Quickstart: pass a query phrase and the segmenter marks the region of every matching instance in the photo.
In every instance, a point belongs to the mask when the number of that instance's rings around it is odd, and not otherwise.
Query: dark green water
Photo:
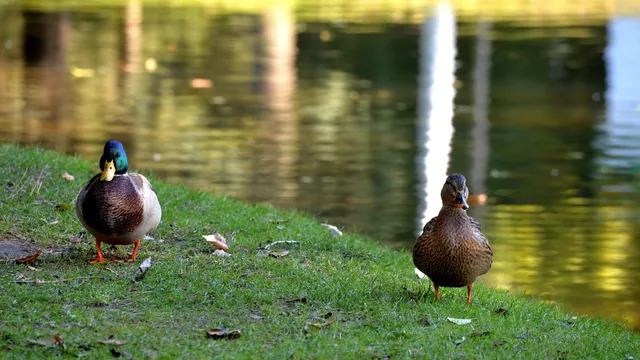
[[[232,14],[201,8],[120,7],[43,13],[21,9],[16,5],[0,5],[0,140],[40,146],[97,160],[106,139],[118,138],[126,145],[133,168],[150,169],[159,177],[247,201],[305,210],[332,224],[367,234],[383,243],[410,249],[423,220],[439,208],[437,202],[425,196],[439,190],[444,173],[459,172],[467,175],[471,192],[488,194],[486,206],[473,206],[469,211],[482,225],[494,248],[494,268],[482,279],[486,285],[524,292],[560,303],[567,310],[626,321],[637,329],[640,325],[640,187],[640,76],[635,65],[640,42],[640,19],[619,18],[597,25],[521,27],[509,22],[482,23],[459,19],[446,27],[453,14],[445,12],[425,25],[389,23],[301,22],[287,8],[275,8],[260,15]]]

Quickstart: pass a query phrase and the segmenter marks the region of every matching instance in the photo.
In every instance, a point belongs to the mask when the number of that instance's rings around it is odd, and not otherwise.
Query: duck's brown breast
[[[135,188],[129,176],[124,175],[114,177],[112,181],[94,181],[90,188],[86,193],[82,205],[82,212],[84,220],[88,226],[97,232],[104,235],[116,237],[128,234],[134,231],[141,223],[143,219],[144,204],[138,192]]]

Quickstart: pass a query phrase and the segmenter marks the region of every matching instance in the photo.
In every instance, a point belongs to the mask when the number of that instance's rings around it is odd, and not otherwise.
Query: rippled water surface
[[[565,309],[622,320],[640,329],[640,71],[636,68],[640,49],[640,17],[571,17],[528,23],[507,19],[480,21],[460,9],[443,6],[421,11],[326,15],[326,8],[316,6],[236,11],[218,7],[152,7],[133,2],[127,6],[37,10],[12,4],[0,6],[0,137],[2,141],[42,146],[97,161],[106,138],[119,138],[126,146],[133,168],[151,170],[159,177],[247,201],[305,210],[331,223],[364,233],[384,243],[409,249],[424,221],[438,212],[439,191],[446,173],[466,173],[471,193],[487,193],[488,203],[468,210],[480,222],[494,249],[494,267],[482,280],[488,285],[532,294],[561,304]],[[413,265],[406,264],[409,277]]]

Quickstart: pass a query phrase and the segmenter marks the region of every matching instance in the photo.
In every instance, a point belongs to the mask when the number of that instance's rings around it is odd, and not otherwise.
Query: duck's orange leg
[[[470,284],[467,286],[468,290],[468,296],[466,304],[468,305],[471,304],[472,291],[473,285],[474,284]]]
[[[440,300],[439,287],[434,281],[433,284],[435,290],[436,300]]]
[[[100,245],[100,241],[96,236],[96,241],[97,255],[96,259],[93,260],[89,262],[89,264],[104,263],[109,261],[105,259],[104,260],[102,253]]]
[[[134,249],[132,254],[130,258],[125,261],[127,262],[131,262],[135,260],[137,255],[137,252],[141,242],[140,240],[137,240],[134,245]]]

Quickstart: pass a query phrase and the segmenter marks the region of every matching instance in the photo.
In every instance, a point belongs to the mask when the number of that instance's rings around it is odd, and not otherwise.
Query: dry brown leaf
[[[55,334],[49,337],[43,338],[36,340],[29,340],[30,342],[35,344],[40,345],[47,347],[50,347],[58,345],[64,349],[66,349],[66,347],[62,338],[59,333],[55,333]]]
[[[66,172],[62,175],[63,179],[70,181],[72,181],[76,178],[74,176]]]
[[[40,255],[42,251],[42,249],[38,249],[37,252],[29,256],[23,258],[17,259],[16,258],[16,263],[18,264],[23,263],[27,264],[31,264],[37,260]]]
[[[110,340],[102,341],[97,341],[98,344],[109,345],[121,346],[126,344],[126,342],[116,339],[108,339]]]
[[[216,234],[210,235],[203,235],[206,241],[215,246],[219,249],[225,252],[228,252],[228,245],[226,240],[221,234],[217,233]]]
[[[206,331],[206,333],[208,338],[216,339],[235,339],[239,338],[241,334],[241,330],[237,329],[233,330],[226,330],[222,328],[218,328],[214,329],[211,329]]]

